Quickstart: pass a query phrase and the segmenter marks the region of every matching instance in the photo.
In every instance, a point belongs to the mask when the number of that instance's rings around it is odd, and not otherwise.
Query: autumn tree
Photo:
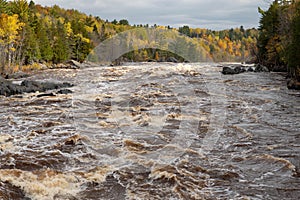
[[[0,17],[0,48],[1,56],[0,56],[2,61],[1,66],[1,71],[4,72],[6,64],[9,70],[10,70],[11,65],[15,63],[16,50],[16,46],[17,46],[20,39],[19,34],[19,33],[24,25],[23,23],[18,20],[18,15],[14,15],[10,16],[6,14],[1,14]]]

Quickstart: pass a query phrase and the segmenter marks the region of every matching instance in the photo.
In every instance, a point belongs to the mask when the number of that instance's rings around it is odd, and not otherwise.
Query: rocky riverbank
[[[50,90],[57,90],[59,91],[56,93],[63,94],[71,93],[71,91],[66,89],[62,90],[57,89],[66,88],[68,88],[74,86],[71,84],[66,82],[62,83],[47,82],[43,82],[27,80],[22,81],[20,84],[17,84],[12,81],[6,80],[2,78],[0,80],[0,95],[8,96],[26,93],[39,92],[44,92]],[[43,94],[48,96],[51,94]],[[51,95],[55,95],[52,92]]]
[[[263,72],[270,72],[270,70],[265,66],[258,64],[257,65],[251,66],[238,65],[224,66],[219,66],[223,68],[222,69],[221,73],[225,75],[234,75],[249,72],[258,72],[256,73]],[[300,90],[300,84],[299,80],[294,79],[290,79],[287,81],[287,85],[288,89]],[[277,71],[271,70],[274,72],[282,72],[284,71],[275,70]]]
[[[65,88],[73,87],[73,85],[64,81],[63,83],[51,82],[33,81],[29,78],[31,73],[27,73],[19,71],[11,74],[4,74],[0,75],[0,95],[8,96],[17,95],[25,93],[41,92],[45,92],[51,90],[56,90],[55,93],[51,92],[49,93],[39,94],[38,97],[47,96],[53,96],[56,94],[65,94],[72,93],[72,91]],[[33,69],[40,70],[40,73],[45,73],[42,71],[49,70],[54,70],[56,69],[61,70],[65,69],[76,70],[81,68],[85,68],[94,66],[94,64],[86,62],[82,63],[72,60],[68,61],[68,62],[60,64],[56,64],[36,63],[31,66],[28,66],[29,69]]]

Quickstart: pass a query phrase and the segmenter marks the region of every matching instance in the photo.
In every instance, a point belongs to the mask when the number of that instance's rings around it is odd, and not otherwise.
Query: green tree
[[[7,13],[7,1],[5,0],[0,0],[0,14]]]
[[[46,29],[47,28],[45,24],[43,26],[41,20],[37,25],[36,36],[37,34],[38,41],[41,57],[41,59],[48,62],[52,60],[53,56],[53,52],[50,41],[49,36]]]
[[[53,62],[56,63],[61,63],[67,61],[69,58],[70,60],[70,49],[68,41],[66,38],[67,38],[67,34],[65,30],[64,25],[59,21],[58,20],[55,28],[54,26],[54,36],[53,55]]]
[[[16,14],[18,15],[20,20],[23,22],[27,22],[28,18],[29,4],[28,6],[27,0],[15,0],[11,2],[9,7],[10,11],[12,14]]]
[[[296,5],[296,13],[294,18],[291,24],[292,28],[291,27],[292,34],[291,32],[292,37],[291,42],[288,48],[288,63],[289,71],[291,76],[298,79],[299,82],[300,80],[300,44],[300,3],[299,1]]]
[[[179,32],[189,37],[191,36],[190,29],[190,27],[188,26],[184,26],[179,28]]]
[[[280,59],[279,50],[278,46],[274,44],[279,44],[280,40],[278,29],[279,27],[279,6],[278,1],[274,1],[271,5],[269,9],[267,11],[263,11],[263,10],[259,8],[259,11],[262,16],[260,20],[260,24],[259,28],[260,34],[258,40],[258,46],[259,50],[258,54],[260,62],[266,65],[276,65],[280,63]]]
[[[119,22],[120,25],[129,25],[129,24],[128,20],[124,19],[121,19]]]
[[[39,43],[37,39],[37,36],[34,31],[32,27],[28,26],[25,26],[26,36],[23,43],[24,46],[22,52],[22,57],[24,58],[25,64],[28,64],[39,61],[41,58],[41,54],[39,46]]]

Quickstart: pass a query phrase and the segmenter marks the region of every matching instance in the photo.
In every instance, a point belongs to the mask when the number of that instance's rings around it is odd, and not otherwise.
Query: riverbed
[[[45,96],[33,93],[8,97],[0,96],[0,199],[64,200],[97,199],[109,200],[136,199],[288,199],[300,199],[300,91],[287,90],[285,75],[281,73],[256,73],[252,72],[235,75],[222,75],[217,64],[209,63],[187,63],[183,64],[163,63],[129,63],[116,67],[94,67],[79,69],[57,69],[34,72],[29,79],[37,81],[68,82],[76,85],[70,89],[73,94],[58,94],[54,96]]]

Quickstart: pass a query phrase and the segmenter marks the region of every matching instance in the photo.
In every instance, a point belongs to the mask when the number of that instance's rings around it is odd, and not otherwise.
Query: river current
[[[0,199],[7,200],[29,199],[36,200],[113,200],[164,199],[168,200],[187,199],[241,199],[276,199],[300,199],[300,92],[287,89],[284,74],[278,73],[247,73],[225,76],[220,73],[221,69],[216,64],[206,63],[193,64],[149,63],[130,63],[122,66],[112,67],[95,67],[73,70],[64,69],[46,70],[41,73],[33,72],[30,79],[40,81],[69,82],[75,84],[72,94],[39,97],[39,93],[34,93],[0,98]]]

